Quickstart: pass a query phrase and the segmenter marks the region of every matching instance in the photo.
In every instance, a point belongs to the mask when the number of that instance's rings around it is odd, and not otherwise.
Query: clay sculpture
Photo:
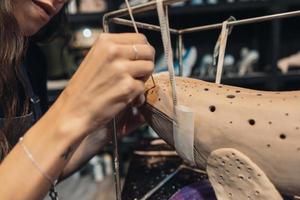
[[[278,191],[285,194],[294,195],[300,195],[300,95],[300,91],[288,92],[273,92],[259,91],[211,83],[189,78],[176,77],[177,97],[181,105],[186,105],[195,112],[194,145],[193,150],[196,167],[206,170],[219,200],[234,199],[264,199],[273,200],[282,199]],[[154,76],[155,86],[151,80],[147,82],[146,102],[141,110],[150,126],[169,144],[174,145],[173,129],[174,113],[170,82],[168,74],[158,74]]]

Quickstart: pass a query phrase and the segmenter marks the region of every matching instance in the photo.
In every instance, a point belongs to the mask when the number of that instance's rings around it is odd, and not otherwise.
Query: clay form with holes
[[[280,192],[293,195],[300,195],[300,189],[300,92],[271,92],[259,91],[216,84],[188,78],[181,78],[177,77],[176,79],[178,100],[181,105],[189,106],[195,113],[195,120],[194,157],[198,168],[206,169],[208,165],[208,161],[211,156],[214,156],[213,152],[220,149],[229,148],[239,152],[243,159],[249,160],[251,165],[260,170],[265,174],[265,180],[270,180]],[[167,74],[159,74],[154,77],[156,85],[154,88],[152,81],[148,81],[146,85],[148,89],[146,93],[146,104],[142,107],[142,111],[147,121],[154,130],[166,141],[170,144],[174,146],[173,131],[173,107],[170,83]]]

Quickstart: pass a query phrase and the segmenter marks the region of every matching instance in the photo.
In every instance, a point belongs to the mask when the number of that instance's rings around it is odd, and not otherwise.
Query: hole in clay
[[[257,174],[258,177],[261,177],[261,174]]]
[[[235,98],[235,95],[227,95],[227,99],[228,98],[232,99]]]
[[[255,125],[255,120],[253,119],[249,119],[248,121],[251,126]]]
[[[225,170],[225,172],[229,174],[231,172],[229,170]]]
[[[241,170],[241,167],[239,166],[237,166],[237,169]]]
[[[237,154],[233,153],[231,154],[234,156]]]
[[[239,175],[238,178],[242,180],[244,180],[244,176],[243,175]]]
[[[224,88],[222,86],[218,86],[218,88]]]
[[[255,195],[259,195],[261,193],[259,191],[255,191]]]
[[[289,113],[285,113],[286,116],[289,116]]]
[[[299,130],[299,127],[296,127],[296,130]]]
[[[234,122],[231,121],[228,123],[232,124]]]
[[[253,169],[249,167],[247,168],[248,172],[251,172],[252,170]]]
[[[262,96],[262,94],[257,94],[257,96]]]
[[[161,101],[161,98],[157,99],[160,101]]]
[[[280,134],[280,139],[285,140],[287,137],[285,134]]]
[[[228,193],[228,196],[231,197],[233,196],[232,193]]]
[[[251,180],[251,176],[249,176],[248,179]]]
[[[267,123],[270,125],[273,123],[270,121]]]
[[[209,89],[207,88],[203,89],[206,91],[209,91]]]
[[[269,144],[267,144],[267,147],[270,148],[272,146]]]
[[[213,105],[212,104],[209,108],[209,109],[211,112],[215,112],[216,111],[216,107]]]
[[[239,89],[238,91],[237,89],[236,93],[240,93]]]

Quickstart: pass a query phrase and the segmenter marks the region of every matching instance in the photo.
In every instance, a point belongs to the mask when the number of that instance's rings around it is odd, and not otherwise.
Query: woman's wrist
[[[64,106],[68,103],[66,103],[66,97],[65,92],[63,92],[47,113],[45,117],[45,123],[54,122],[55,129],[54,133],[56,137],[61,139],[70,141],[70,143],[77,143],[85,138],[88,133],[89,126],[88,125],[87,120],[83,117],[79,116],[75,114],[77,112],[71,112]],[[49,123],[48,125],[45,126],[49,126]]]

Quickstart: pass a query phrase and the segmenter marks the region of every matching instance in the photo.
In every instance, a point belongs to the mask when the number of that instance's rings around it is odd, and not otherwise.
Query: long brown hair
[[[0,3],[0,72],[0,107],[6,119],[11,119],[20,115],[24,115],[28,110],[28,102],[27,98],[25,94],[23,95],[24,99],[20,101],[20,93],[17,91],[25,91],[23,87],[23,80],[22,76],[20,72],[20,68],[21,62],[26,44],[25,39],[22,35],[19,27],[15,18],[13,14],[13,1],[9,0],[1,0]],[[9,133],[12,127],[11,120],[7,120],[1,127],[0,132],[0,160],[8,153],[10,148],[9,139]]]
[[[26,48],[27,40],[23,35],[13,14],[14,5],[12,0],[0,0],[0,109],[6,119],[4,124],[0,124],[0,162],[9,152],[16,141],[15,135],[13,135],[14,123],[14,118],[28,114],[30,107],[28,96],[26,93],[26,86],[21,68],[21,64]],[[57,36],[63,36],[67,42],[70,37],[66,24],[67,20],[65,11],[66,6],[44,27],[34,36],[29,39],[38,42],[49,42]]]

